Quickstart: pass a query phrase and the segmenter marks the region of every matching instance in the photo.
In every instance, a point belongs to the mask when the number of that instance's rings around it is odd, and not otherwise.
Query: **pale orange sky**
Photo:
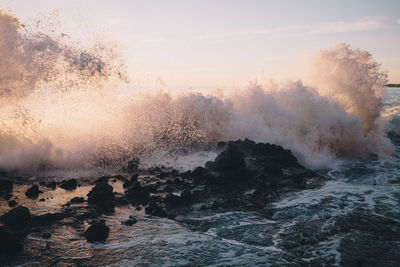
[[[144,86],[161,81],[171,88],[208,88],[242,86],[253,80],[273,79],[300,78],[304,72],[304,58],[314,51],[326,48],[338,42],[346,42],[353,48],[367,49],[389,74],[389,82],[400,83],[400,1],[392,0],[374,1],[370,0],[336,1],[315,0],[225,1],[189,1],[180,0],[164,1],[128,1],[116,0],[79,1],[75,0],[65,1],[40,0],[36,1],[10,0],[2,0],[0,7],[8,8],[24,22],[47,15],[57,8],[61,27],[79,38],[86,38],[85,32],[96,32],[120,43],[133,81]]]

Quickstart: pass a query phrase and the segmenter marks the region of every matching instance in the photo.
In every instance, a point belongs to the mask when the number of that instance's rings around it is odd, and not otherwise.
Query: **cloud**
[[[400,19],[399,20],[398,18],[397,23],[400,24]]]
[[[262,34],[285,33],[295,33],[300,32],[308,34],[317,34],[334,33],[355,32],[373,30],[387,27],[385,23],[386,18],[382,17],[365,17],[355,21],[336,21],[324,23],[316,24],[291,25],[268,29],[257,30],[252,33],[257,34]]]

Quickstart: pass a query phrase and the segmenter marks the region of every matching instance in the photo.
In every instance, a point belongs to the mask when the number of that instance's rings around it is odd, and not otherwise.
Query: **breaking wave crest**
[[[313,60],[313,73],[311,81],[292,81],[285,84],[252,84],[240,91],[226,91],[223,96],[193,92],[181,94],[160,91],[140,92],[128,89],[123,90],[119,83],[127,82],[125,67],[116,47],[101,43],[93,44],[91,48],[85,49],[60,37],[26,30],[17,18],[0,10],[0,35],[5,37],[0,40],[0,162],[0,169],[8,171],[13,170],[34,172],[46,169],[72,169],[97,166],[117,165],[135,156],[154,155],[167,151],[175,155],[183,149],[190,150],[207,149],[218,141],[248,138],[259,141],[276,143],[292,150],[303,163],[311,167],[327,167],[337,156],[363,157],[373,153],[382,156],[391,155],[393,148],[386,136],[385,128],[388,118],[381,116],[383,105],[383,88],[386,83],[386,74],[365,50],[351,49],[347,44],[338,44],[328,49],[319,51]]]

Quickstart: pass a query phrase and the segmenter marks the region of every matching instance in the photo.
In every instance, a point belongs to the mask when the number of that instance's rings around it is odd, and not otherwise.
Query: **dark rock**
[[[108,176],[103,176],[95,180],[96,185],[98,183],[108,183],[110,177]]]
[[[137,223],[137,220],[133,218],[132,218],[128,220],[124,223],[126,226],[131,226],[136,223]]]
[[[188,189],[184,189],[181,193],[180,195],[182,199],[186,201],[190,201],[192,197],[192,194],[190,190]]]
[[[71,180],[66,180],[61,183],[60,187],[66,190],[75,190],[77,187],[77,180],[75,179],[69,179]]]
[[[10,193],[7,194],[3,196],[5,197],[2,197],[6,200],[9,200],[12,196],[12,194]]]
[[[84,232],[84,236],[87,240],[89,242],[104,242],[108,237],[110,229],[109,228],[103,221],[101,221],[93,224]]]
[[[21,206],[20,206],[11,210],[5,214],[0,217],[0,221],[4,222],[6,225],[15,226],[21,226],[29,224],[30,220],[31,220],[31,216],[28,208]]]
[[[240,170],[242,170],[246,168],[243,152],[239,150],[236,146],[230,145],[227,149],[221,152],[216,158],[214,162],[214,168],[219,171],[224,172],[230,172]]]
[[[70,203],[77,204],[82,203],[84,202],[84,198],[82,197],[75,197],[71,199],[70,202]]]
[[[48,183],[43,181],[39,183],[40,185],[54,190],[56,187],[56,182],[52,181],[53,182],[48,182]]]
[[[23,247],[19,240],[15,237],[9,232],[2,227],[0,227],[0,255],[6,255],[10,253],[14,254],[15,253],[21,252],[23,249]]]
[[[45,214],[44,214],[36,216],[32,216],[32,219],[31,217],[32,224],[40,226],[43,225],[47,225],[52,224],[63,219],[69,215],[66,213],[47,213]]]
[[[17,206],[17,202],[14,200],[12,200],[8,202],[8,206],[10,207],[14,207]]]
[[[141,204],[144,205],[148,203],[150,199],[150,196],[148,188],[144,187],[143,187],[137,182],[133,184],[133,186],[128,189],[125,193],[125,195],[129,201],[130,201],[134,204],[137,205]]]
[[[134,158],[134,159],[130,161],[127,163],[127,167],[124,169],[128,172],[135,172],[139,169],[138,168],[140,162],[138,158]]]
[[[49,233],[44,233],[40,236],[45,239],[49,239],[51,236],[51,234]]]
[[[96,204],[107,201],[113,201],[115,198],[113,192],[113,188],[108,183],[103,182],[96,184],[96,185],[88,194],[88,202],[91,204]]]
[[[149,206],[145,208],[145,213],[152,216],[163,217],[167,217],[167,215],[166,211],[162,208],[156,203],[154,202],[150,202]]]
[[[25,194],[27,197],[33,199],[33,198],[37,198],[39,194],[39,189],[37,185],[34,185],[28,189]]]
[[[217,143],[216,149],[220,151],[221,150],[225,149],[227,145],[227,143],[222,141]]]
[[[178,205],[182,204],[182,199],[181,197],[174,194],[168,193],[170,194],[167,194],[164,200],[167,204],[172,205]]]
[[[13,184],[9,181],[4,179],[0,179],[0,193],[5,192],[11,192],[13,188]]]

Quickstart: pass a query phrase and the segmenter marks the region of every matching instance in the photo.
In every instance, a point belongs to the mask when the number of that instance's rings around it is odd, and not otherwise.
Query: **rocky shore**
[[[247,139],[243,141],[219,142],[215,148],[219,153],[215,160],[193,170],[184,172],[162,166],[142,169],[138,159],[133,159],[122,169],[120,174],[95,178],[91,180],[70,179],[61,182],[47,181],[36,182],[16,181],[4,174],[0,181],[0,196],[9,207],[1,206],[0,229],[0,264],[13,264],[24,252],[24,244],[27,236],[37,236],[43,239],[52,239],[49,228],[69,226],[76,230],[76,239],[92,242],[107,242],[110,231],[107,221],[101,219],[103,215],[112,216],[116,208],[129,206],[138,211],[143,211],[148,216],[154,216],[171,219],[194,231],[207,231],[209,226],[188,218],[187,214],[200,211],[257,211],[267,215],[274,211],[263,209],[267,204],[280,198],[282,193],[318,187],[325,182],[325,178],[302,166],[291,152],[279,146],[266,143],[256,143]],[[137,223],[137,219],[132,215],[129,219],[120,223],[130,227]],[[64,195],[61,200],[70,195],[74,196],[64,203],[54,204],[61,197],[56,191]],[[50,249],[49,245],[40,249]],[[46,208],[47,204],[52,208]]]

